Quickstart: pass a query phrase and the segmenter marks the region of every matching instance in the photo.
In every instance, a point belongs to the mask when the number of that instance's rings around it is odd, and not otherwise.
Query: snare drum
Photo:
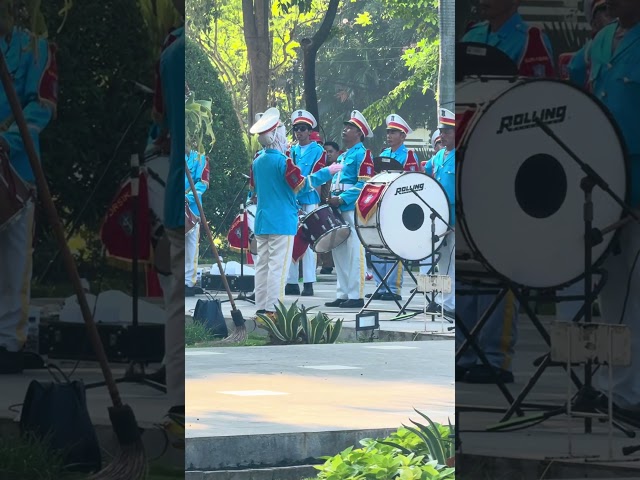
[[[450,220],[450,205],[443,187],[432,177],[420,172],[383,172],[370,179],[363,189],[356,203],[355,228],[362,244],[370,252],[378,257],[418,261],[430,257],[439,250],[448,227],[439,218],[435,218],[435,232],[439,237],[432,248],[431,237],[431,211],[421,199],[434,209],[448,224]]]
[[[319,254],[329,252],[347,240],[350,234],[350,226],[342,217],[338,210],[328,205],[322,205],[305,216],[301,223],[304,234],[312,250]]]
[[[28,204],[33,203],[34,193],[16,172],[3,152],[0,152],[0,231],[9,228],[12,223],[17,220],[24,209]]]
[[[585,175],[573,158],[538,126],[534,119],[542,120],[575,155],[597,172],[617,195],[623,199],[628,197],[628,158],[618,128],[605,109],[590,95],[568,83],[552,80],[493,77],[467,79],[456,86],[456,118],[463,117],[462,128],[456,128],[458,169],[456,193],[459,210],[458,229],[476,258],[489,270],[517,285],[533,288],[559,288],[577,281],[591,265],[585,265],[583,209],[584,193],[580,184]],[[593,227],[602,229],[613,224],[623,216],[622,208],[607,194],[597,187],[593,191]],[[614,235],[613,231],[592,249],[594,266],[605,258]]]

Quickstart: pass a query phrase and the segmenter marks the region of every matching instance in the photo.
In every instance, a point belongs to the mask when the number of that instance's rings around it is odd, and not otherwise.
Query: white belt
[[[339,183],[340,184],[332,185],[332,193],[335,192],[342,192],[348,190],[353,187],[355,186],[355,184],[351,184]]]

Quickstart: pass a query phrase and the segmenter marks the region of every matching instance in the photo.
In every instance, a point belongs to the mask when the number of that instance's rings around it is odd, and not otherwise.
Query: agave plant
[[[309,344],[330,343],[335,343],[341,331],[343,319],[339,319],[334,323],[326,314],[319,312],[311,319],[307,313],[314,308],[298,307],[297,300],[288,308],[279,300],[274,317],[260,313],[257,317],[262,327],[268,331],[274,343],[286,344],[305,343]]]
[[[455,457],[455,427],[449,422],[448,426],[439,425],[434,422],[427,416],[414,408],[416,412],[428,422],[429,426],[410,420],[416,426],[414,427],[403,425],[406,430],[417,436],[419,440],[410,448],[406,446],[407,442],[403,437],[402,431],[397,432],[398,440],[403,439],[404,446],[394,441],[380,441],[382,443],[393,446],[399,449],[407,455],[412,453],[420,455],[424,455],[432,460],[436,460],[439,465],[451,465],[452,461]]]

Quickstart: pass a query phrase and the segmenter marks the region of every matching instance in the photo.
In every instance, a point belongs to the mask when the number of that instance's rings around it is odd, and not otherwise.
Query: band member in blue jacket
[[[294,135],[298,143],[290,148],[291,159],[300,169],[303,176],[308,176],[326,166],[326,153],[320,144],[311,140],[311,131],[318,125],[315,117],[309,112],[305,110],[296,110],[291,117]],[[309,246],[301,259],[302,263],[304,289],[301,294],[298,283],[299,271],[299,263],[291,261],[285,294],[290,295],[314,296],[313,285],[316,279],[317,256]],[[320,200],[319,189],[314,189],[310,191],[304,191],[298,194],[297,201],[301,212],[308,214],[318,207]]]
[[[185,173],[185,196],[188,203],[188,207],[199,220],[200,214],[195,199],[196,192],[201,203],[202,197],[209,187],[209,164],[206,156],[193,150],[189,154],[185,154],[185,158],[196,189],[195,194],[191,189],[188,179]],[[198,223],[186,234],[185,241],[185,296],[191,296],[195,294],[198,289],[195,288],[197,277],[197,270],[199,251],[200,223]]]
[[[32,194],[31,198],[14,218],[9,228],[0,228],[0,374],[21,373],[24,365],[23,347],[25,343],[31,291],[32,261],[32,241],[33,237],[36,189],[35,179],[21,134],[15,121],[4,89],[0,89],[0,166],[9,163],[19,177],[18,181],[24,182]],[[58,78],[54,45],[26,30],[12,25],[14,11],[0,19],[0,46],[13,81],[38,157],[40,153],[39,135],[55,116],[58,90]]]

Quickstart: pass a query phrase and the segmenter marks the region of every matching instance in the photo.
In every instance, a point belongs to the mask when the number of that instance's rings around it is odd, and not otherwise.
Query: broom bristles
[[[141,439],[134,443],[120,448],[117,454],[109,464],[104,469],[89,477],[89,480],[142,480],[146,478],[148,471],[148,467],[145,453]]]
[[[242,325],[243,326],[235,326],[233,332],[227,337],[217,342],[214,342],[214,346],[216,345],[234,343],[241,343],[247,340],[248,336],[246,326]]]

